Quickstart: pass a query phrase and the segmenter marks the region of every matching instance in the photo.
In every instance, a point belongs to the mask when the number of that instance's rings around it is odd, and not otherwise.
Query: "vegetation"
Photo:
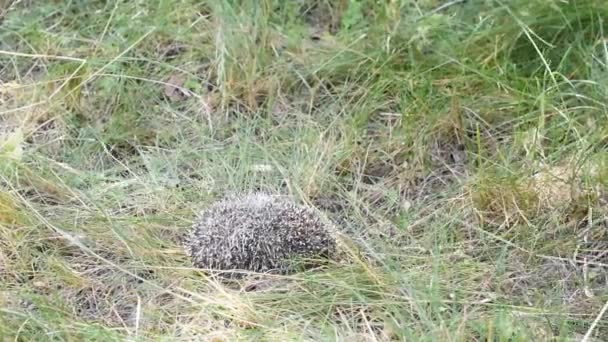
[[[269,0],[21,1],[4,4],[0,29],[0,334],[5,340],[177,340],[446,341],[577,340],[608,339],[608,221],[607,190],[608,7],[605,0],[515,0],[455,1],[425,0]],[[192,266],[179,244],[200,210],[227,192],[261,190],[290,195],[324,211],[348,238],[349,255],[338,263],[288,276],[253,276],[227,284]]]

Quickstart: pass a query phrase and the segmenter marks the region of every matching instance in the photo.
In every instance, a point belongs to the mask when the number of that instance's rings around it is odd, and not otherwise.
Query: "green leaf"
[[[19,128],[13,132],[0,134],[0,158],[5,158],[17,160],[21,160],[23,153],[23,146],[24,138],[22,130]]]

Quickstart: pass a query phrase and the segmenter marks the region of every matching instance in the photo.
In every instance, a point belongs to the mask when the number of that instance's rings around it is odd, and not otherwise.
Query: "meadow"
[[[0,1],[0,340],[7,341],[608,341],[608,23],[608,3],[604,0],[257,0],[114,0]],[[286,194],[323,212],[348,239],[348,257],[318,268],[284,276],[258,274],[227,283],[214,277],[213,272],[193,268],[180,244],[199,211],[223,195],[234,191]]]

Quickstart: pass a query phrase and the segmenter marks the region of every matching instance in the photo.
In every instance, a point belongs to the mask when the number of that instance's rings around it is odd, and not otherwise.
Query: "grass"
[[[38,2],[23,0],[4,5],[0,35],[0,334],[4,340],[316,340],[415,341],[608,340],[607,288],[608,236],[606,203],[608,52],[606,40],[608,9],[603,0],[424,1],[316,0],[288,1],[56,1]],[[227,192],[257,190],[283,193],[322,209],[352,241],[353,252],[341,263],[287,276],[260,275],[227,285],[192,267],[178,244],[199,210]]]

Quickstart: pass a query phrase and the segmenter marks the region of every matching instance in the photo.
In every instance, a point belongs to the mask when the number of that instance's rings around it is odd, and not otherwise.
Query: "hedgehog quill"
[[[283,197],[259,193],[226,198],[215,203],[201,212],[185,241],[185,251],[196,267],[227,272],[232,271],[271,272],[284,274],[292,272],[291,262],[294,257],[308,259],[331,258],[336,253],[336,241],[328,224],[325,223],[313,208],[299,205]]]

